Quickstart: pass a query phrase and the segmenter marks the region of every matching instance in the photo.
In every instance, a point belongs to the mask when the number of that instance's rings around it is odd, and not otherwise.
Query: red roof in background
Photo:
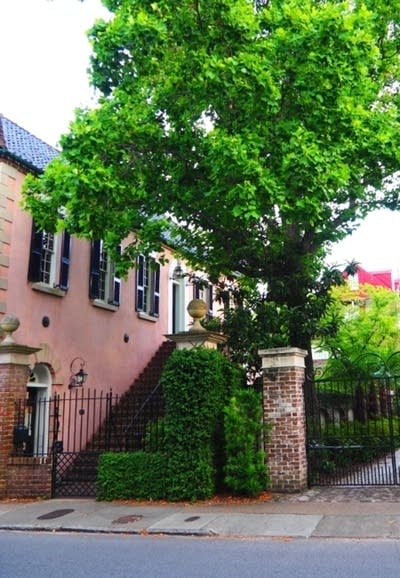
[[[392,276],[392,270],[386,270],[369,272],[359,266],[357,271],[358,279],[359,284],[371,284],[369,285],[384,287],[389,289],[393,289]]]

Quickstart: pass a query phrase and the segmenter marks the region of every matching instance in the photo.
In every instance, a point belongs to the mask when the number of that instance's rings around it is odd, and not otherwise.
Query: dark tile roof
[[[57,150],[7,118],[0,114],[0,156],[6,156],[36,172],[42,171],[51,160],[59,154]]]

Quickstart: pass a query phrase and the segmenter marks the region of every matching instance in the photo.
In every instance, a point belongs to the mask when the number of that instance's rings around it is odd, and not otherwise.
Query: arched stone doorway
[[[27,386],[27,400],[25,414],[25,426],[28,431],[27,453],[34,456],[46,455],[48,450],[49,411],[49,401],[51,394],[52,377],[49,368],[44,363],[37,363],[32,369]]]

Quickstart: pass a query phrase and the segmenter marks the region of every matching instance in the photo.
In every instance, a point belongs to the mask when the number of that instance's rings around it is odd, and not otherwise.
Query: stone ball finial
[[[17,330],[20,325],[19,319],[15,315],[9,314],[3,317],[0,323],[0,328],[6,335],[2,343],[13,343],[14,341],[11,334]]]
[[[189,314],[193,319],[193,324],[189,330],[190,331],[206,331],[202,326],[200,322],[206,315],[208,310],[207,304],[201,299],[194,299],[189,302],[187,309]]]

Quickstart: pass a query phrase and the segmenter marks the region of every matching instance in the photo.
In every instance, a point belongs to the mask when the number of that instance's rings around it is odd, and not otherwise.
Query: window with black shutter
[[[140,255],[137,260],[136,275],[136,310],[152,317],[158,317],[160,312],[160,264],[153,259]]]
[[[120,293],[121,283],[119,278],[115,274],[115,264],[109,257],[105,248],[102,240],[92,241],[91,248],[90,272],[89,279],[89,299],[109,305],[115,306],[119,306],[120,302]]]
[[[68,289],[68,283],[70,260],[71,236],[66,232],[59,235],[45,231],[39,230],[34,223],[32,229],[28,274],[28,281],[48,287],[47,292],[51,289],[60,290],[63,292]]]

